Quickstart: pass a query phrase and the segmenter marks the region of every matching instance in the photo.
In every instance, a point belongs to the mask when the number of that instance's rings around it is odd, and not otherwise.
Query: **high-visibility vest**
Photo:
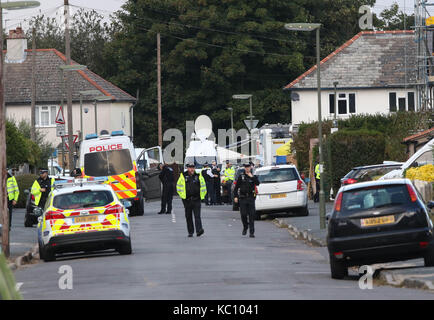
[[[186,199],[186,185],[185,178],[183,173],[181,173],[177,182],[177,192],[181,199]],[[201,200],[204,200],[207,192],[205,179],[203,178],[202,173],[199,174],[200,188],[200,196]]]
[[[7,179],[7,190],[8,200],[10,201],[15,200],[13,201],[18,201],[19,194],[19,190],[17,182],[15,177],[13,176]]]
[[[37,180],[36,179],[32,186],[31,190],[31,194],[34,195],[35,199],[35,205],[38,206],[42,195],[41,190],[40,192],[41,187]],[[51,187],[54,185],[55,179],[53,178],[51,178]]]
[[[228,180],[232,180],[233,182],[235,175],[235,169],[232,167],[230,167],[225,169],[224,175],[226,179],[225,178],[226,182]]]
[[[321,177],[320,166],[318,163],[315,167],[315,173],[316,175],[315,177],[318,181]]]

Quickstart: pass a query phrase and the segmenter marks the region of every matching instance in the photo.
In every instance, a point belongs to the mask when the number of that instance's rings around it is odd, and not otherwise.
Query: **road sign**
[[[56,136],[59,137],[65,136],[65,124],[58,124],[60,123],[56,124]]]
[[[69,150],[69,146],[68,143],[69,139],[69,135],[64,135],[63,137],[62,135],[63,142],[67,149]],[[78,135],[73,135],[74,139],[73,140],[73,144],[75,144],[78,138]]]
[[[56,118],[55,122],[58,124],[65,124],[64,116],[63,112],[63,108],[61,107],[60,107],[58,112]]]
[[[248,129],[251,130],[257,127],[257,126],[259,122],[259,120],[254,120],[246,119],[248,120],[244,120],[244,122]]]

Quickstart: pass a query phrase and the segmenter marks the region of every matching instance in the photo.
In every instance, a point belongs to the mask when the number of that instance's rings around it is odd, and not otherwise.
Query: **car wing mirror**
[[[43,212],[42,208],[38,207],[35,207],[33,211],[34,215],[38,217],[41,217],[43,213]]]
[[[123,200],[122,203],[125,208],[128,209],[132,207],[132,203],[131,202],[127,200]]]
[[[427,205],[427,206],[429,209],[433,209],[434,207],[434,201],[429,201]]]

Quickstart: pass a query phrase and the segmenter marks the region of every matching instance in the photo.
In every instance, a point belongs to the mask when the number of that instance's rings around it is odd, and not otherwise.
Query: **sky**
[[[41,4],[40,8],[8,11],[3,15],[5,30],[13,29],[21,25],[26,29],[26,22],[31,17],[40,13],[45,13],[46,16],[57,17],[63,12],[59,9],[63,4],[63,0],[38,0]],[[70,0],[70,4],[72,5],[72,11],[79,9],[73,6],[78,6],[95,9],[102,14],[108,16],[112,12],[119,10],[126,0]],[[413,13],[414,7],[414,0],[377,0],[374,9],[377,14],[384,9],[389,7],[395,2],[397,2],[401,9],[410,14]],[[3,2],[7,2],[7,0],[3,0]]]

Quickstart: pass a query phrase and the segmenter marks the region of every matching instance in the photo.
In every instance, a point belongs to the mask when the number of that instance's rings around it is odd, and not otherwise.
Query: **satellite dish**
[[[207,116],[205,115],[201,115],[196,119],[195,124],[195,131],[196,135],[201,141],[205,140],[211,135],[212,131],[212,123],[211,119]]]

